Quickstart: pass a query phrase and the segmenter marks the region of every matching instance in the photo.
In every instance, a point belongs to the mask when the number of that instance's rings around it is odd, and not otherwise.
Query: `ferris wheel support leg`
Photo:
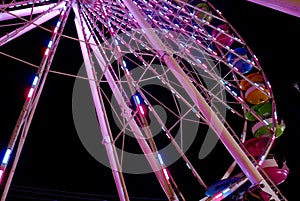
[[[239,165],[242,170],[249,179],[253,185],[259,185],[263,186],[263,190],[269,193],[275,200],[279,200],[279,198],[266,181],[258,171],[254,165],[242,150],[229,132],[202,96],[191,82],[184,72],[175,60],[175,59],[168,54],[167,50],[162,42],[156,34],[150,25],[139,11],[137,6],[130,0],[124,0],[125,7],[127,7],[143,30],[150,43],[164,61],[174,75],[182,85],[186,91],[191,97],[193,101],[198,107],[201,112],[207,120],[210,125],[229,152],[235,160]]]
[[[21,153],[29,129],[36,106],[38,101],[35,101],[33,106],[30,112],[29,117],[26,122],[24,126],[24,128],[21,135],[15,155],[15,159],[14,160],[8,176],[1,198],[1,201],[5,201],[14,175]],[[39,99],[39,98],[40,97],[36,98]],[[18,124],[17,126],[19,126]]]
[[[56,27],[59,31],[52,34],[51,40],[53,43],[53,45],[47,49],[48,53],[44,55],[37,73],[36,78],[33,82],[32,86],[28,95],[18,119],[17,123],[15,127],[9,143],[8,148],[13,151],[16,141],[20,133],[21,133],[20,139],[18,145],[14,158],[13,163],[11,168],[1,197],[1,201],[5,201],[18,163],[28,132],[30,126],[38,103],[45,84],[46,79],[55,53],[57,48],[58,43],[60,39],[60,35],[63,29],[70,10],[69,8],[65,15],[61,15],[59,20],[61,25]],[[7,161],[5,166],[0,168],[6,169]]]
[[[132,120],[130,115],[126,116],[127,115],[124,115],[127,121],[129,121],[129,125],[133,131],[133,133],[138,142],[150,165],[163,189],[165,193],[168,197],[170,201],[177,201],[178,199],[173,189],[171,189],[165,177],[161,167],[156,157],[157,153],[152,152],[145,138],[144,138],[135,121]],[[129,109],[120,92],[114,82],[112,77],[109,73],[109,71],[105,70],[104,64],[102,70],[104,71],[105,77],[110,81],[108,81],[110,85],[114,92],[114,96],[115,96],[118,103],[121,107]],[[93,51],[95,54],[98,61],[98,63],[103,64],[103,60],[100,60],[101,56],[100,52],[94,47],[92,47]],[[130,114],[130,112],[126,112],[123,114]]]
[[[90,56],[87,50],[87,46],[81,41],[80,44],[84,60],[86,72],[89,79],[89,83],[98,119],[102,135],[103,135],[104,143],[106,149],[113,174],[120,200],[123,201],[128,201],[129,199],[126,188],[121,178],[122,172],[121,172],[116,158],[114,152],[114,146],[111,141],[109,133],[109,129],[105,118],[105,114],[102,107],[102,102],[100,99],[100,95],[97,84],[97,79],[94,73],[94,68],[90,59]],[[80,22],[78,22],[78,18],[75,18],[75,23],[77,30],[78,36],[80,40],[85,41],[83,30],[84,28],[80,26]]]
[[[143,135],[139,129],[136,122],[132,119],[130,115],[125,115],[126,120],[129,121],[129,125],[133,131],[133,133],[139,144],[144,154],[148,161],[165,193],[170,201],[176,201],[178,200],[177,196],[174,191],[169,185],[167,181],[157,158],[156,159],[157,153],[153,153]],[[103,72],[114,95],[119,105],[125,110],[127,110],[126,114],[130,114],[130,110],[128,105],[124,99],[112,75],[106,68],[107,64],[101,54],[99,49],[102,46],[94,46],[95,42],[91,36],[88,43],[92,44],[91,48],[96,57],[98,63],[99,63],[100,67]],[[75,16],[77,20],[76,25],[80,31],[84,29],[88,33],[88,28],[83,21],[81,26],[78,21],[79,17],[78,8],[73,4],[73,9],[75,13]],[[121,184],[117,182],[116,185],[121,189]],[[113,157],[113,155],[110,156]],[[88,35],[91,33],[87,34]]]

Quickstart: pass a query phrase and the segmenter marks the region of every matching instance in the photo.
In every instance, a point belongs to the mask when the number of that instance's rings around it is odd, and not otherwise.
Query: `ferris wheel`
[[[84,64],[77,75],[68,75],[76,78],[73,96],[75,125],[80,130],[83,126],[81,114],[86,102],[82,95],[87,90],[94,103],[92,109],[96,116],[99,129],[98,135],[103,138],[102,144],[109,161],[100,161],[111,168],[120,200],[131,200],[123,173],[142,174],[153,173],[168,200],[190,200],[187,186],[189,182],[198,193],[192,200],[245,200],[252,196],[262,200],[287,200],[277,186],[285,181],[289,171],[284,161],[281,165],[272,153],[275,140],[283,134],[285,127],[284,123],[278,119],[271,86],[257,58],[248,45],[217,8],[208,1],[131,0],[117,1],[101,0],[55,1],[35,1],[28,0],[7,2],[1,5],[1,27],[6,32],[0,37],[1,54],[9,58],[29,66],[37,67],[36,74],[9,142],[0,169],[0,178],[8,177],[0,181],[5,185],[2,201],[6,198],[13,176],[11,169],[15,169],[36,108],[48,74],[52,72],[51,66],[62,37],[77,41],[80,45]],[[33,29],[41,29],[48,33],[49,41],[38,66],[5,52],[5,44],[29,33]],[[77,34],[76,38],[63,34],[70,15],[74,18]],[[221,175],[217,173],[210,177],[205,171],[215,167],[220,162],[224,167]],[[43,25],[50,19],[57,19],[57,25],[51,29]],[[216,151],[216,147],[221,147],[221,153],[210,155]],[[91,145],[83,139],[83,145],[88,149]],[[12,162],[9,157],[13,152],[15,156]],[[97,159],[97,153],[90,153]],[[55,72],[64,75],[68,74],[63,72]],[[12,167],[8,168],[8,163],[12,163]]]

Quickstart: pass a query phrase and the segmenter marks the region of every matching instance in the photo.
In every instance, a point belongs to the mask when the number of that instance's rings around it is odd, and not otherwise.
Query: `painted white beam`
[[[247,1],[261,5],[278,11],[294,16],[300,18],[300,1],[298,0],[247,0]]]
[[[58,15],[59,15],[60,11],[59,10],[55,10],[48,13],[46,14],[37,19],[32,20],[34,21],[29,22],[23,26],[5,35],[0,38],[0,46],[2,46],[10,41],[11,41],[16,38],[39,26],[45,22],[53,18]]]
[[[37,6],[32,8],[28,8],[16,10],[11,11],[7,12],[0,13],[0,21],[8,20],[13,19],[19,17],[30,16],[28,15],[43,13],[41,12],[45,12],[48,10],[52,8],[54,8],[54,10],[60,10],[65,4],[64,2],[57,5],[58,4],[50,4],[41,6]]]

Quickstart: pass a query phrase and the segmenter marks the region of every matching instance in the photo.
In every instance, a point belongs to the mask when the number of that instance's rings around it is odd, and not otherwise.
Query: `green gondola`
[[[267,102],[265,103],[263,103],[252,106],[251,109],[259,116],[263,118],[269,118],[272,113],[272,104]],[[245,114],[245,118],[249,121],[254,121],[258,119],[249,111],[248,110]]]

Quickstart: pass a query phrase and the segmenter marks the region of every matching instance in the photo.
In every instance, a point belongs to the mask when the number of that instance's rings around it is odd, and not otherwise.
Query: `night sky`
[[[82,145],[72,121],[72,93],[74,78],[54,73],[50,73],[47,79],[44,92],[41,97],[17,167],[10,192],[7,200],[15,201],[22,200],[118,200],[114,182],[110,169],[102,165],[92,157]],[[300,131],[299,127],[300,105],[300,92],[294,86],[299,80],[299,73],[297,73],[299,67],[300,25],[300,19],[293,16],[245,1],[231,0],[224,1],[218,0],[209,1],[218,8],[247,43],[258,58],[272,86],[276,102],[279,119],[283,119],[287,127],[284,134],[277,140],[274,152],[276,156],[287,161],[290,172],[287,180],[278,186],[289,200],[293,200],[298,193],[297,183],[300,179],[300,163],[298,155],[300,151],[298,142]],[[2,88],[1,99],[2,104],[0,134],[0,156],[2,156],[15,125],[29,87],[37,69],[0,55],[2,75],[0,80]],[[42,30],[34,30],[31,34],[27,34],[23,37],[1,47],[0,52],[10,53],[37,64],[49,40],[49,34]],[[52,70],[73,74],[76,74],[82,63],[80,48],[77,42],[62,37],[55,57]],[[141,197],[162,198],[156,200],[166,200],[163,193],[153,175],[125,175],[125,179],[130,178],[128,189],[133,200],[142,200]],[[65,35],[76,37],[76,33],[72,12],[64,30]],[[47,22],[50,27],[55,25],[53,21]],[[219,170],[216,169],[211,171],[212,176]]]

